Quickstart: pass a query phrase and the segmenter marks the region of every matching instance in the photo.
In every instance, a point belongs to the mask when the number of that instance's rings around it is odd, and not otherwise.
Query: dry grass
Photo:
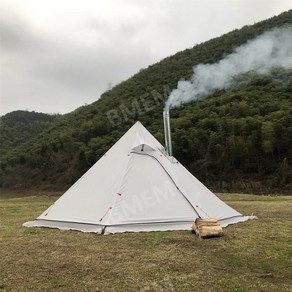
[[[64,231],[42,228],[23,228],[22,223],[37,216],[57,198],[53,197],[0,197],[0,291],[89,291],[138,291],[292,291],[292,285],[292,197],[280,196],[276,197],[220,194],[221,198],[239,211],[246,214],[255,213],[260,219],[230,226],[224,229],[224,237],[205,240],[200,240],[189,232],[169,232],[131,233],[103,236],[71,231]]]

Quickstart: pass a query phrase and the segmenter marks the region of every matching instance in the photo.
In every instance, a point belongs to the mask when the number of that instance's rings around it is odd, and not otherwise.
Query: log
[[[223,236],[223,231],[221,226],[200,226],[198,230],[199,237],[202,238],[216,237],[220,237]]]
[[[219,224],[217,220],[218,219],[210,218],[204,219],[198,218],[195,220],[195,224],[197,228],[200,226],[219,226]]]
[[[223,232],[222,228],[218,222],[217,219],[212,218],[200,219],[202,218],[197,218],[193,224],[192,226],[192,230],[201,238],[205,238],[219,236],[223,236]]]
[[[195,222],[193,222],[192,227],[192,232],[195,232],[196,234],[197,227]]]
[[[205,219],[201,218],[198,218],[194,221],[197,223],[202,223],[200,222],[209,223],[218,223],[218,220],[215,218],[203,218]]]

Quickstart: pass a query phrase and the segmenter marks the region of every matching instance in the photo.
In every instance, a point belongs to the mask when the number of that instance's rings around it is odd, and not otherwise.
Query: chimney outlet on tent
[[[172,155],[172,148],[171,135],[170,124],[170,120],[169,111],[165,110],[164,109],[163,114],[164,127],[165,141],[165,151],[167,155],[171,157]]]

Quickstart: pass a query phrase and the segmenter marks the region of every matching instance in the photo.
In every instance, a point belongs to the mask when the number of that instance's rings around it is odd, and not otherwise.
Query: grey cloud
[[[6,96],[2,97],[1,108],[5,110],[12,104],[17,104],[32,110],[32,105],[42,111],[49,112],[64,112],[65,108],[72,110],[83,103],[95,101],[103,91],[107,89],[109,83],[116,84],[137,71],[151,62],[151,57],[144,43],[131,43],[129,36],[135,34],[135,28],[129,24],[125,24],[116,29],[102,23],[97,26],[95,21],[94,42],[89,45],[81,39],[74,41],[47,34],[46,36],[36,33],[29,24],[18,17],[19,22],[6,21],[2,33],[8,37],[9,45],[5,44],[1,55],[7,60],[10,55],[9,74],[0,71],[0,79],[4,81],[1,87],[1,92],[5,92]],[[141,63],[141,53],[144,57]],[[10,80],[15,80],[11,85]],[[21,21],[21,31],[19,25]]]
[[[3,54],[9,54],[23,51],[31,48],[33,44],[37,44],[36,37],[34,33],[34,28],[30,25],[29,21],[24,18],[18,13],[7,10],[3,10],[0,15],[1,20],[0,23],[0,47]]]

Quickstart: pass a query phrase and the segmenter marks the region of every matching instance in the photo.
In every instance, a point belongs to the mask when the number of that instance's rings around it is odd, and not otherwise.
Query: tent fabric
[[[136,122],[108,152],[102,157],[70,188],[52,205],[35,220],[23,224],[27,227],[47,227],[103,234],[126,232],[177,230],[191,230],[192,222],[197,218],[217,218],[222,227],[255,218],[251,216],[244,216],[223,202],[199,181],[173,157],[167,156],[162,145],[152,136],[140,122]]]

